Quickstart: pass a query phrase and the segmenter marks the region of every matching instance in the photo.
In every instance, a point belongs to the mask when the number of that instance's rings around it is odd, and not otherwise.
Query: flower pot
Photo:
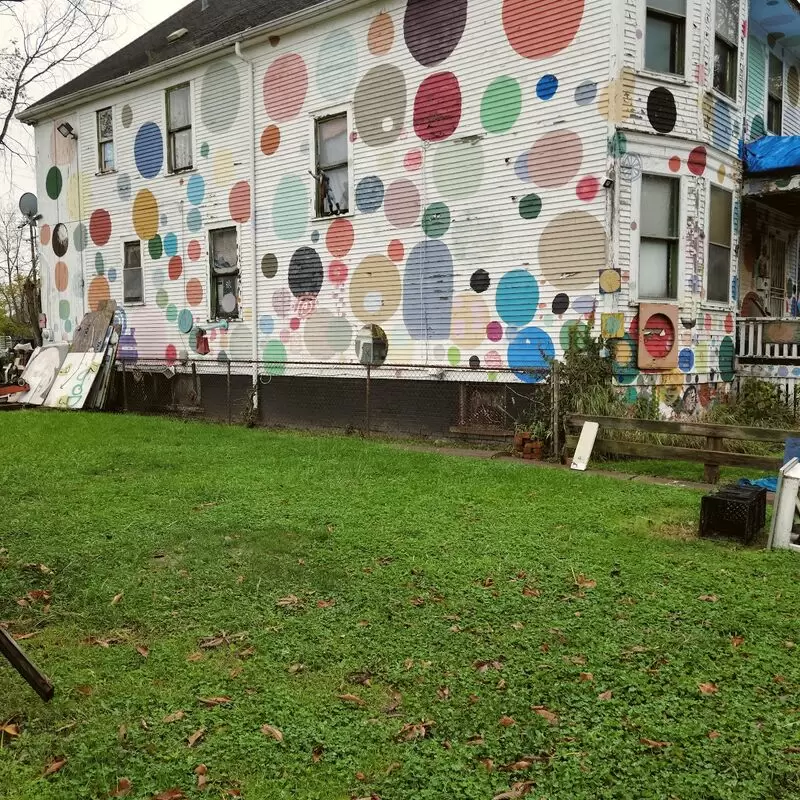
[[[523,454],[526,459],[539,461],[543,459],[543,442],[539,440],[534,440],[525,444],[523,450]]]
[[[515,433],[514,440],[514,448],[516,451],[523,452],[526,443],[530,441],[532,435],[528,432],[521,431]]]

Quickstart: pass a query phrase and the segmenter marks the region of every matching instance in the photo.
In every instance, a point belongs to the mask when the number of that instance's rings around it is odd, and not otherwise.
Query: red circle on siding
[[[191,240],[188,245],[187,250],[189,258],[193,261],[197,261],[201,255],[201,248],[200,243],[196,240]]]
[[[340,218],[334,221],[329,228],[326,235],[326,244],[331,255],[337,258],[341,258],[347,255],[352,247],[354,240],[354,231],[351,223],[348,219]]]
[[[704,146],[697,146],[690,153],[687,160],[687,165],[690,172],[695,175],[700,176],[704,173],[707,163],[707,152]]]
[[[391,260],[396,263],[401,262],[404,257],[404,245],[400,240],[394,239],[388,244],[388,255]]]
[[[645,348],[650,355],[655,358],[664,358],[672,349],[675,342],[675,331],[671,320],[662,314],[654,314],[647,320],[644,339]],[[649,331],[652,335],[647,335]]]
[[[598,193],[600,184],[598,179],[593,176],[585,176],[578,183],[576,190],[577,197],[584,202],[588,202],[594,199]]]
[[[669,169],[673,172],[677,173],[680,169],[681,165],[681,160],[679,156],[673,155],[668,162]]]
[[[197,306],[201,304],[203,299],[203,286],[199,279],[195,278],[191,278],[187,283],[185,292],[186,294],[187,303],[191,306]]]
[[[276,152],[280,144],[281,137],[279,128],[274,125],[270,125],[263,130],[259,144],[264,155],[269,156]]]
[[[110,239],[112,228],[110,213],[104,209],[97,209],[92,214],[90,218],[89,229],[91,238],[95,245],[100,246],[104,246]]]
[[[521,56],[531,59],[539,59],[551,56],[566,48],[575,38],[582,20],[584,8],[584,0],[559,0],[555,2],[534,3],[529,0],[504,0],[502,10],[502,22],[505,33],[511,47]]]
[[[300,319],[296,317],[295,317],[290,320],[290,326],[291,330],[298,330],[300,326]]]
[[[424,141],[440,141],[449,137],[459,125],[462,109],[462,100],[460,88],[457,78],[451,71],[433,74],[424,79],[418,88],[414,103],[413,122],[416,135]]]
[[[729,313],[725,318],[724,323],[724,329],[726,333],[732,333],[734,328],[734,322],[732,314]]]
[[[264,75],[263,82],[263,98],[266,111],[273,119],[279,122],[291,120],[299,113],[305,100],[308,86],[308,70],[301,56],[293,53],[281,56],[271,63]],[[336,66],[328,65],[331,69]]]
[[[174,344],[168,344],[165,349],[165,358],[170,366],[172,364],[177,360],[177,352],[176,348]]]
[[[249,220],[251,212],[250,193],[250,187],[248,181],[239,181],[232,187],[229,197],[229,208],[231,219],[240,223],[244,223]]]
[[[182,260],[180,256],[174,256],[170,258],[168,265],[168,275],[170,280],[176,280],[182,275]]]
[[[335,284],[340,284],[345,282],[348,275],[348,268],[346,264],[340,261],[332,261],[328,267],[328,276],[330,281]]]

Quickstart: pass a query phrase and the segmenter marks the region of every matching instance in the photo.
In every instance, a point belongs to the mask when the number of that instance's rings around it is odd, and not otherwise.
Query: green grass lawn
[[[595,469],[619,472],[635,475],[640,475],[669,478],[683,481],[704,482],[704,467],[701,463],[681,461],[669,461],[645,459],[615,460],[605,460],[593,459],[590,464],[590,469]],[[739,478],[756,479],[766,477],[777,477],[777,472],[773,472],[745,467],[731,467],[723,466],[720,470],[720,484],[738,483]]]
[[[16,412],[1,415],[3,508],[0,548],[0,615],[28,651],[56,682],[56,698],[45,706],[4,662],[0,671],[0,797],[39,800],[126,796],[229,797],[256,799],[490,800],[494,797],[577,798],[797,798],[800,794],[800,636],[800,561],[796,555],[694,540],[700,493],[672,487],[644,485],[504,462],[399,450],[388,443],[99,414]],[[196,789],[202,763],[208,790]],[[61,769],[44,777],[47,766],[65,760]]]

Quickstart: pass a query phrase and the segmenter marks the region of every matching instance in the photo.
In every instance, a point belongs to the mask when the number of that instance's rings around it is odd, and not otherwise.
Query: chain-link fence
[[[517,426],[534,428],[550,437],[554,420],[552,369],[474,371],[468,368],[410,365],[370,367],[357,363],[268,362],[191,360],[184,362],[139,359],[118,361],[117,378],[109,405],[114,410],[212,419],[238,424],[301,428],[328,428],[367,435],[379,433],[440,438],[460,438],[489,443],[508,442]]]

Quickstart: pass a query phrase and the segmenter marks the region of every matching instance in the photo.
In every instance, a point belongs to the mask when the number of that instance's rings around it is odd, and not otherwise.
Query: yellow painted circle
[[[141,240],[150,240],[155,236],[158,230],[158,204],[153,194],[147,189],[143,189],[138,192],[134,201],[132,214],[134,229]]]
[[[616,270],[612,269],[606,269],[600,274],[599,283],[601,290],[607,293],[615,293],[619,291],[621,287],[620,273]]]

